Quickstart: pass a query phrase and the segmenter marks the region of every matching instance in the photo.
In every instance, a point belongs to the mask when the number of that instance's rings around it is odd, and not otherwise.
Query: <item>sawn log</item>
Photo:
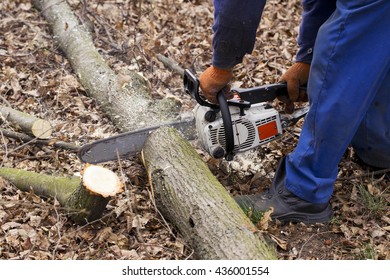
[[[197,259],[276,259],[274,248],[268,244],[262,235],[257,232],[256,228],[234,200],[211,172],[207,166],[191,145],[173,128],[164,127],[153,132],[145,143],[142,153],[143,161],[148,173],[156,205],[164,217],[174,224],[194,250]]]
[[[49,139],[52,133],[52,127],[50,123],[46,120],[41,119],[26,113],[13,109],[9,107],[0,105],[0,117],[9,122],[14,126],[20,128],[24,132],[30,135],[39,139]],[[1,124],[1,118],[0,121]]]
[[[103,167],[91,165],[87,165],[83,171],[82,178],[78,177],[64,177],[53,176],[12,168],[0,167],[0,176],[14,185],[19,189],[26,192],[32,191],[39,196],[48,198],[49,197],[57,199],[62,207],[66,209],[72,220],[78,224],[84,224],[100,218],[111,196],[113,196],[122,191],[122,185],[118,177],[111,171]]]

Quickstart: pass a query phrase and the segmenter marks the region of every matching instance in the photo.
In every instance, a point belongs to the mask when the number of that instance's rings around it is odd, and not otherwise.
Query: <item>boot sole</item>
[[[289,212],[281,215],[275,216],[271,215],[272,219],[276,219],[283,223],[282,224],[290,222],[294,223],[298,223],[301,222],[305,224],[326,223],[330,221],[332,219],[333,215],[333,211],[330,206],[323,211],[319,213],[311,213],[293,212]]]

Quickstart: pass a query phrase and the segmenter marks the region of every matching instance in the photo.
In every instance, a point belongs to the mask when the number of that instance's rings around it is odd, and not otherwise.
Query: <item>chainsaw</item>
[[[193,140],[197,136],[204,149],[215,158],[225,157],[226,160],[232,160],[235,154],[249,150],[277,139],[283,134],[283,130],[305,116],[309,110],[309,106],[298,109],[292,114],[286,114],[279,112],[269,103],[279,96],[288,96],[287,83],[279,83],[245,89],[241,88],[230,89],[234,96],[232,99],[226,100],[225,93],[221,90],[217,95],[218,104],[211,103],[202,96],[199,90],[199,80],[188,68],[184,72],[183,82],[186,93],[191,95],[197,102],[191,117],[179,121],[146,128],[120,134],[93,142],[82,146],[78,154],[80,161],[88,163],[99,163],[133,156],[140,152],[149,134],[153,131],[163,126],[175,127],[185,137],[189,140]]]

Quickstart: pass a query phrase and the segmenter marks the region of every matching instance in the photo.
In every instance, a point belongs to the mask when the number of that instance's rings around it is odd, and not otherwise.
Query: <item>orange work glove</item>
[[[226,94],[229,94],[230,88],[228,85],[233,76],[232,70],[225,70],[218,68],[214,66],[210,66],[201,74],[199,78],[201,91],[206,99],[210,102],[216,104],[218,103],[217,98],[217,93],[223,89],[224,89]]]
[[[300,89],[300,86],[307,84],[309,75],[310,68],[310,64],[305,63],[301,62],[297,62],[291,66],[281,77],[279,82],[287,82],[288,95],[289,95],[288,99],[284,98],[279,98],[279,100],[285,103],[285,113],[292,113],[294,110],[294,102],[306,102],[308,99],[306,90]]]

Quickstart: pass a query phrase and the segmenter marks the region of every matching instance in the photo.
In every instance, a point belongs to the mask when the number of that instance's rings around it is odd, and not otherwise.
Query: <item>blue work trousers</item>
[[[292,153],[287,156],[286,165],[286,187],[297,196],[314,203],[325,203],[330,199],[338,172],[338,164],[347,148],[351,143],[356,152],[365,162],[378,167],[390,167],[390,0],[338,0],[336,10],[321,27],[317,35],[308,86],[308,91],[310,103],[310,110],[305,120],[298,145]]]

